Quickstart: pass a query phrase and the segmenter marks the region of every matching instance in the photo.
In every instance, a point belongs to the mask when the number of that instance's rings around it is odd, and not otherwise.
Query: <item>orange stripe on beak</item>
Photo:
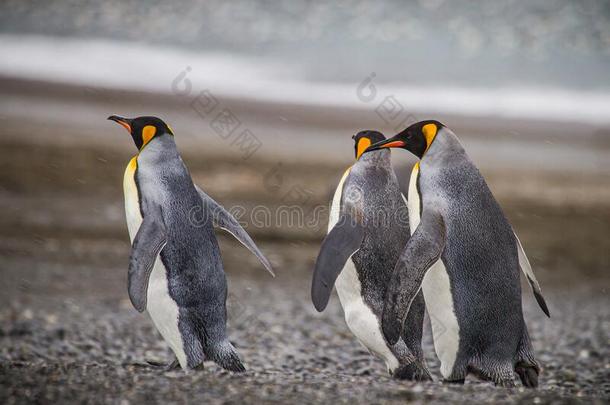
[[[132,132],[131,127],[128,123],[123,121],[117,120],[116,122],[120,124],[122,126],[130,133]]]
[[[399,147],[403,147],[406,145],[405,142],[404,142],[400,140],[396,140],[398,141],[393,141],[379,146],[379,148],[388,148]]]
[[[111,116],[107,119],[116,122],[125,128],[130,134],[132,133],[132,129],[130,123],[131,119],[125,119],[121,117],[114,115]]]

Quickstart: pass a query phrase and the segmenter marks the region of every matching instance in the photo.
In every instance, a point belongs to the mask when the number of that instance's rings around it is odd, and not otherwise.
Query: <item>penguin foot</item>
[[[426,367],[422,364],[416,361],[410,363],[401,365],[392,373],[392,376],[397,379],[405,380],[420,381],[432,381],[432,377]]]
[[[506,388],[513,388],[515,387],[515,383],[513,379],[502,379],[494,382],[495,384],[495,386]]]
[[[245,372],[246,370],[231,342],[226,341],[206,348],[206,357],[214,361],[223,368],[229,371],[236,372]]]
[[[539,373],[536,367],[523,364],[518,364],[515,368],[515,370],[519,376],[522,383],[524,387],[531,388],[536,388],[538,385],[538,377]]]
[[[181,367],[177,359],[174,359],[171,363],[167,364],[155,361],[148,360],[146,361],[150,366],[157,367],[163,369],[163,371],[172,371],[177,369]]]
[[[173,359],[175,360],[166,365],[164,370],[167,371],[172,371],[180,368],[180,365],[177,359]]]
[[[455,385],[464,385],[465,381],[465,379],[450,380],[444,379],[442,380],[443,384],[445,384],[450,385],[448,384]]]

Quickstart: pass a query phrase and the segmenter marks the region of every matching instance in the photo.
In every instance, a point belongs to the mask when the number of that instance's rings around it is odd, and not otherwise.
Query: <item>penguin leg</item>
[[[534,356],[528,332],[526,327],[524,324],[524,330],[522,338],[520,342],[517,355],[518,359],[514,369],[519,376],[523,386],[530,388],[536,388],[538,385],[538,378],[540,371],[539,365]]]
[[[200,365],[204,359],[204,354],[203,345],[200,338],[200,331],[203,330],[204,325],[202,319],[203,313],[199,313],[198,307],[179,307],[179,328],[183,344],[183,348],[186,359],[187,366],[189,369],[193,369]]]
[[[246,370],[238,355],[236,350],[229,340],[226,333],[226,310],[225,303],[210,302],[188,310],[190,314],[189,317],[196,335],[197,342],[196,346],[201,348],[202,352],[198,359],[191,367],[195,367],[200,365],[204,359],[212,360],[224,369],[234,372],[245,372]],[[224,296],[226,300],[226,290]]]
[[[397,352],[400,365],[393,373],[393,378],[422,381],[433,381],[432,377],[427,368],[421,345],[425,307],[425,303],[421,290],[417,295],[412,304],[405,322],[405,326],[401,335],[402,340],[406,346],[401,351],[402,342],[400,341],[392,348]]]
[[[408,241],[395,267],[389,284],[386,293],[382,318],[382,327],[384,335],[390,344],[395,344],[398,340],[413,301],[419,292],[425,275],[428,270],[441,256],[445,243],[445,229],[443,217],[433,208],[424,208],[421,221],[414,233]]]
[[[508,364],[494,364],[491,366],[486,367],[478,366],[469,366],[468,371],[482,380],[492,382],[497,386],[507,388],[511,388],[515,387],[514,378],[514,373],[511,366]]]
[[[514,375],[514,371],[512,365],[507,363],[501,366],[498,370],[494,370],[493,374],[491,376],[491,380],[494,382],[495,386],[506,388],[514,388],[515,386]]]

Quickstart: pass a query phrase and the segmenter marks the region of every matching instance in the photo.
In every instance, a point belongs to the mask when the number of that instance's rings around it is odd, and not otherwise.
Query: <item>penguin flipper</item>
[[[149,215],[144,215],[143,221],[133,241],[128,274],[128,291],[131,302],[137,311],[142,312],[146,309],[148,281],[157,257],[167,242],[166,238],[165,229],[162,219],[150,213]]]
[[[550,318],[550,313],[548,307],[542,294],[541,288],[535,276],[530,263],[525,253],[522,245],[519,239],[514,231],[513,231],[517,244],[519,263],[522,271],[526,277],[532,289],[535,298],[542,311]]]
[[[382,318],[382,327],[383,333],[388,342],[393,345],[397,342],[413,301],[419,292],[425,275],[428,270],[440,257],[444,249],[446,232],[442,216],[433,209],[424,209],[420,224],[408,241],[395,266],[390,282],[387,287]]]
[[[342,214],[337,223],[325,238],[322,243],[320,251],[316,260],[312,282],[311,295],[313,303],[317,311],[321,312],[326,308],[336,279],[342,270],[346,262],[352,255],[358,251],[364,238],[364,227],[349,215]]]
[[[275,274],[268,259],[263,254],[249,235],[232,215],[228,211],[209,196],[201,189],[197,186],[195,186],[204,204],[204,209],[209,209],[211,213],[214,226],[218,227],[228,232],[232,235],[258,258],[268,272],[275,278]]]

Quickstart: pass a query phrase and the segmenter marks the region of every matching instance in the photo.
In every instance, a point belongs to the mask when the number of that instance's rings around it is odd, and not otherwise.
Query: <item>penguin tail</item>
[[[528,276],[528,280],[533,290],[534,296],[539,306],[546,316],[550,318],[550,312],[541,291],[539,286],[537,286]]]
[[[238,373],[247,371],[245,367],[241,361],[237,352],[233,345],[228,340],[214,345],[206,349],[206,357],[213,361],[226,370]]]

